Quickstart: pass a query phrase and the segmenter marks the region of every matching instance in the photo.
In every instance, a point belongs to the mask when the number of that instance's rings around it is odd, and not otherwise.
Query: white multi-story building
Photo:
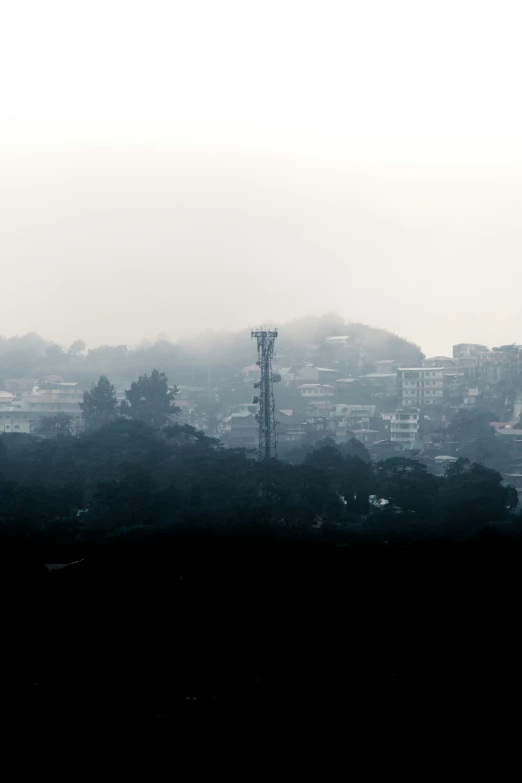
[[[449,357],[441,356],[436,356],[425,358],[422,362],[422,366],[425,368],[438,368],[442,367],[447,369],[449,368],[453,368],[457,366],[457,359]]]
[[[303,384],[298,387],[302,397],[315,399],[320,398],[331,398],[335,397],[336,390],[334,386],[327,384],[311,383],[309,384]]]
[[[73,431],[78,432],[82,431],[83,427],[83,419],[78,405],[76,409],[35,403],[22,400],[15,400],[12,405],[0,407],[0,434],[9,433],[32,433],[42,418],[52,416],[58,413],[67,413],[71,416]]]
[[[70,414],[75,432],[80,432],[83,428],[83,419],[80,404],[83,395],[77,390],[77,383],[65,383],[61,381],[54,383],[47,382],[43,384],[43,389],[35,385],[30,392],[0,393],[0,433],[32,433],[42,417],[51,416],[61,413]]]
[[[398,395],[403,406],[412,406],[420,408],[427,405],[434,405],[443,403],[444,391],[444,367],[421,367],[419,368],[399,368],[397,372],[397,385]]]
[[[390,437],[391,441],[401,443],[407,445],[416,440],[419,432],[420,410],[413,408],[408,409],[399,409],[392,415],[390,425]]]
[[[480,344],[464,343],[460,344],[453,345],[453,358],[459,360],[468,357],[480,357],[488,351],[487,347]]]

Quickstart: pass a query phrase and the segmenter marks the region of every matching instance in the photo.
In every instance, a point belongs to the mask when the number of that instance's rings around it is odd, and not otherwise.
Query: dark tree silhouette
[[[115,418],[117,414],[117,401],[115,389],[106,376],[102,375],[96,385],[92,385],[88,391],[84,392],[83,397],[83,402],[79,404],[84,416],[87,429],[91,429],[106,424]]]
[[[44,437],[49,438],[61,435],[71,435],[73,431],[73,417],[66,413],[57,413],[56,415],[50,416],[41,416],[34,426],[33,429],[34,434]]]
[[[73,358],[76,358],[82,354],[86,347],[85,341],[78,339],[73,342],[69,348],[68,355]]]
[[[137,382],[133,382],[130,389],[126,391],[126,399],[121,406],[122,413],[145,423],[152,427],[160,429],[167,425],[175,415],[179,414],[180,410],[174,403],[177,388],[169,388],[167,375],[154,369],[149,377],[147,374],[140,376]]]

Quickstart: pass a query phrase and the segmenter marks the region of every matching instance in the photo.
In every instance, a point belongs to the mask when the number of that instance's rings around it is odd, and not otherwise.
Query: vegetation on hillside
[[[85,389],[101,376],[110,377],[117,386],[128,385],[140,376],[155,369],[173,378],[181,385],[208,385],[210,373],[213,385],[228,382],[236,377],[241,367],[252,363],[255,351],[248,329],[233,333],[209,332],[173,343],[163,338],[132,348],[126,345],[97,347],[88,350],[82,340],[75,340],[67,350],[34,334],[0,339],[0,387],[7,378],[39,378],[50,375],[57,375],[78,381]],[[296,361],[306,359],[309,346],[321,345],[327,337],[343,334],[348,335],[359,359],[359,369],[364,369],[364,363],[391,358],[405,364],[414,365],[419,363],[422,354],[418,346],[385,330],[347,321],[336,314],[327,314],[323,316],[311,316],[280,325],[280,337],[277,347],[278,353]],[[323,351],[319,351],[317,358],[325,362],[331,358]]]

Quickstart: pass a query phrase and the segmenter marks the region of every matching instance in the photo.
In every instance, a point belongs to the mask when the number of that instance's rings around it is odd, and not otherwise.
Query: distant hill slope
[[[314,317],[310,316],[287,323],[280,330],[280,338],[278,347],[284,350],[286,346],[297,347],[304,344],[315,344],[322,345],[328,336],[345,335],[350,338],[350,344],[360,352],[362,362],[372,363],[384,359],[392,359],[402,364],[413,366],[417,365],[425,357],[419,346],[386,330],[359,323],[351,323],[336,314],[327,314],[323,316]]]
[[[346,331],[355,345],[360,345],[364,350],[369,361],[378,361],[384,359],[393,359],[405,365],[416,366],[421,362],[424,356],[419,346],[401,337],[386,330],[368,326],[363,324],[349,324]]]
[[[45,375],[57,374],[67,380],[77,380],[84,387],[104,373],[120,386],[153,369],[166,372],[172,383],[206,386],[212,370],[212,383],[218,385],[237,376],[240,369],[256,360],[256,346],[249,328],[235,332],[208,332],[182,339],[175,343],[163,339],[131,349],[126,346],[102,346],[83,353],[65,352],[60,347],[33,334],[6,339],[0,337],[0,389],[6,378],[41,377]],[[336,314],[331,313],[321,316],[309,316],[283,324],[278,324],[279,336],[276,346],[278,355],[288,357],[288,361],[312,360],[327,365],[331,360],[331,354],[323,348],[326,337],[348,334],[356,360],[346,365],[345,371],[364,372],[366,367],[381,359],[393,359],[405,365],[417,365],[424,356],[418,346],[388,331],[357,323],[350,323]],[[315,353],[310,347],[316,346]]]

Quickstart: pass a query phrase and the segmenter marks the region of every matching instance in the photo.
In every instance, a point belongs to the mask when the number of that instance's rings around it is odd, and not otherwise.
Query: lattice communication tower
[[[272,362],[275,352],[275,344],[278,334],[277,330],[256,330],[251,333],[252,339],[257,339],[258,359],[257,364],[260,368],[261,374],[260,381],[254,384],[254,389],[259,389],[259,393],[253,399],[254,404],[259,403],[259,410],[256,416],[259,426],[259,460],[266,460],[277,456],[277,440],[275,412],[275,402],[273,388],[273,383],[280,381],[280,375],[272,373]]]

